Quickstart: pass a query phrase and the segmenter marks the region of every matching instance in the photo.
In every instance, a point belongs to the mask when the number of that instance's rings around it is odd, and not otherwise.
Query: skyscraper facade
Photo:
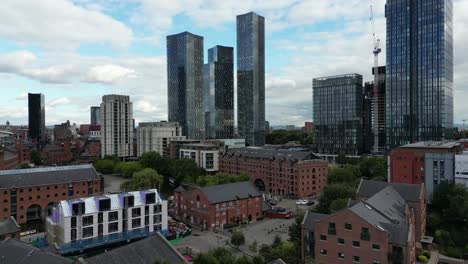
[[[45,122],[45,102],[43,94],[36,94],[28,93],[28,126],[29,130],[28,133],[30,139],[36,142],[44,141],[46,137]]]
[[[129,157],[133,155],[134,125],[132,104],[129,96],[112,94],[103,96],[100,108],[101,118],[101,156],[103,157],[107,155],[115,155],[119,157]]]
[[[168,96],[168,116],[169,122],[177,122],[181,125],[184,135],[191,139],[205,139],[204,102],[203,75],[203,37],[187,32],[183,32],[178,34],[167,36],[167,62]]]
[[[386,115],[387,145],[390,150],[398,146],[417,141],[432,141],[442,140],[451,136],[453,125],[453,63],[452,0],[387,0],[386,7],[387,42],[386,47]]]
[[[364,106],[363,79],[362,75],[356,74],[348,74],[344,75],[318,78],[313,79],[313,95],[314,137],[317,147],[319,153],[335,155],[359,155],[367,151],[365,147],[364,138],[364,133],[369,129],[365,127],[364,117],[365,119]]]
[[[240,137],[245,139],[247,145],[256,146],[261,146],[265,144],[265,40],[264,17],[258,15],[255,13],[252,12],[237,16],[237,89],[238,132]]]
[[[385,121],[386,117],[386,103],[385,98],[386,94],[385,71],[385,66],[379,66],[375,72],[375,68],[372,68],[372,73],[373,75],[377,74],[377,80],[378,84],[377,87],[374,87],[374,82],[366,82],[364,86],[365,100],[364,107],[365,111],[368,115],[365,117],[364,122],[369,122],[369,126],[365,126],[368,130],[369,135],[366,138],[366,144],[372,146],[368,149],[371,149],[373,145],[374,137],[372,129],[374,124],[377,120],[378,132],[378,151],[383,154],[386,150],[386,125]],[[374,110],[375,107],[373,98],[374,94],[374,88],[377,88],[378,96],[377,95],[378,105],[378,118],[373,117],[376,113]]]
[[[91,125],[99,125],[101,123],[100,118],[100,107],[96,106],[91,106],[90,111],[90,119]]]
[[[205,128],[206,138],[218,138],[223,139],[232,138],[234,133],[234,104],[233,49],[232,47],[216,46],[208,50],[208,63],[204,65],[204,80],[205,96],[204,100],[205,108]]]

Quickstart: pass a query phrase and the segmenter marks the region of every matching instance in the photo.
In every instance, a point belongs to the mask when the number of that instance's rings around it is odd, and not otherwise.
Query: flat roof
[[[405,145],[398,147],[401,148],[419,148],[438,149],[450,149],[452,148],[461,146],[461,143],[453,141],[421,141],[423,142],[418,142]]]

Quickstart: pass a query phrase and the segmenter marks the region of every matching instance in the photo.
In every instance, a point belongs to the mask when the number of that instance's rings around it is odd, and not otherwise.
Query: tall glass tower
[[[45,103],[43,94],[38,94],[28,93],[28,118],[29,138],[37,143],[45,141],[46,136],[45,123]]]
[[[237,69],[238,129],[240,137],[245,138],[247,145],[256,146],[261,146],[265,144],[265,66],[264,17],[258,15],[252,12],[237,16]]]
[[[178,34],[167,36],[167,68],[168,90],[168,118],[169,122],[177,122],[181,125],[184,135],[191,139],[205,139],[204,104],[203,77],[203,37],[187,32],[183,32]]]
[[[232,138],[234,133],[234,98],[233,47],[216,46],[208,50],[208,63],[204,65],[204,80],[205,96],[204,100],[205,108],[205,132],[207,138],[216,138],[221,139],[228,138]]]
[[[387,0],[386,7],[386,30],[387,34],[386,53],[386,114],[387,146],[389,150],[401,145],[418,141],[441,140],[451,136],[453,125],[453,57],[452,0]]]

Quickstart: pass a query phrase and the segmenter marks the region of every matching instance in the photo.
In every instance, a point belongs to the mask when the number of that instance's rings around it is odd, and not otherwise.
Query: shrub
[[[462,249],[460,248],[452,247],[448,247],[446,251],[447,255],[448,256],[454,258],[461,258],[462,253]]]
[[[429,259],[431,255],[430,253],[431,252],[427,250],[423,250],[421,254],[421,255],[425,256]]]
[[[231,244],[238,247],[244,244],[245,242],[245,238],[242,232],[237,230],[233,232],[231,238]]]
[[[423,255],[419,255],[421,256],[418,256],[418,260],[422,262],[427,262],[428,260],[429,259],[425,256]]]

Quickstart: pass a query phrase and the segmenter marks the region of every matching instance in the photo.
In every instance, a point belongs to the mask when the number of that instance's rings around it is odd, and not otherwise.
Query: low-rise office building
[[[180,186],[175,190],[174,197],[174,203],[175,215],[179,218],[198,226],[208,229],[221,229],[225,226],[239,224],[243,222],[247,222],[254,221],[262,216],[262,205],[263,201],[261,193],[249,182],[234,183],[211,186],[190,190],[186,190]]]
[[[169,156],[169,146],[171,141],[178,140],[183,140],[187,137],[182,136],[182,127],[176,122],[141,122],[136,130],[137,142],[137,155],[141,156],[143,153],[153,151],[158,152],[162,156]]]
[[[68,200],[63,200],[56,206],[52,209],[52,213],[46,220],[46,234],[49,244],[55,244],[61,254],[72,254],[75,252],[83,251],[107,244],[123,241],[141,238],[149,235],[155,232],[167,232],[167,202],[161,199],[156,189],[150,189],[151,190],[106,195]]]
[[[416,260],[415,213],[400,194],[390,185],[365,200],[359,201],[351,201],[348,207],[329,215],[306,212],[302,225],[302,258],[314,257],[317,264],[342,263],[370,263],[374,264],[392,263],[413,264]]]
[[[221,151],[219,144],[201,143],[196,144],[187,144],[180,146],[180,153],[179,158],[193,159],[197,163],[198,167],[205,169],[205,171],[210,173],[213,172],[217,172],[219,169],[219,156]]]
[[[328,175],[328,162],[319,158],[309,151],[299,151],[287,149],[278,149],[262,147],[249,147],[245,148],[231,149],[221,155],[219,161],[220,172],[237,175],[243,173],[247,173],[251,178],[251,180],[259,190],[277,195],[293,197],[308,197],[318,195],[322,190],[326,184]]]

